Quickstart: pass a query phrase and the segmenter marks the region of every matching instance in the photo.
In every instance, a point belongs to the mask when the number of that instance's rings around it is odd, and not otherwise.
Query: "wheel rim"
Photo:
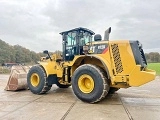
[[[32,86],[37,87],[40,81],[39,76],[37,73],[33,73],[31,76],[31,80],[30,78]]]
[[[78,80],[78,85],[80,90],[84,93],[89,93],[93,91],[94,87],[94,81],[91,76],[85,74],[85,75],[80,76]]]

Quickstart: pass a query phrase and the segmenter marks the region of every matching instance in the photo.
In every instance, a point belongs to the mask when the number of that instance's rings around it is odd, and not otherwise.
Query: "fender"
[[[79,64],[87,57],[98,59],[102,64],[105,68],[106,73],[107,71],[108,79],[110,79],[113,74],[112,73],[111,65],[110,64],[107,60],[100,56],[94,55],[86,55],[88,56],[84,56],[79,58],[74,61],[74,63],[78,63]],[[74,71],[73,69],[72,74]],[[73,64],[72,66],[74,66]]]
[[[110,79],[112,75],[112,73],[111,69],[112,71],[111,66],[107,60],[100,56],[94,55],[90,56],[100,60],[105,68],[106,73],[107,71],[108,79]]]
[[[46,73],[47,77],[51,74],[56,74],[56,63],[53,63],[53,61],[48,61],[46,62],[41,62],[39,63],[43,68]]]

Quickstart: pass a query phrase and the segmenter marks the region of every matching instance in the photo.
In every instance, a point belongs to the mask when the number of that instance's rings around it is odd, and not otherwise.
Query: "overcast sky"
[[[143,45],[145,52],[152,52],[150,51],[160,52],[160,0],[97,0],[0,0],[0,39],[12,45],[18,44],[36,52],[40,52],[46,49],[50,51],[61,50],[62,46],[60,32],[71,29],[77,27],[84,27],[92,30],[96,33],[98,33],[104,36],[104,32],[108,27],[112,26],[112,32],[109,38],[114,40],[120,39],[139,40]]]

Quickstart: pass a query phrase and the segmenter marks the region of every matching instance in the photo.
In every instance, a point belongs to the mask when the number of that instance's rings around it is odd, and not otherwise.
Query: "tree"
[[[160,54],[157,52],[152,52],[148,53],[145,53],[145,55],[148,63],[149,62],[160,62]]]
[[[5,62],[10,62],[15,63],[13,62],[20,63],[34,63],[40,60],[40,57],[45,56],[43,53],[37,53],[33,51],[30,51],[30,50],[23,47],[19,45],[16,45],[12,46],[8,44],[1,40],[0,41],[0,64],[7,63]]]

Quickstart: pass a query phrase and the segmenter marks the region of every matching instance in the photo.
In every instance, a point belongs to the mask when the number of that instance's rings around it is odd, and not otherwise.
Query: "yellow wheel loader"
[[[27,78],[27,82],[30,89],[32,93],[37,94],[42,94],[47,92],[52,88],[52,84],[56,84],[59,88],[67,88],[72,85],[73,92],[79,99],[85,102],[92,103],[98,102],[104,98],[107,94],[112,93],[121,88],[127,88],[133,86],[139,86],[151,81],[155,79],[155,71],[151,70],[147,68],[147,64],[143,50],[142,45],[139,41],[123,40],[109,41],[109,35],[111,31],[111,27],[105,31],[104,40],[102,38],[99,34],[94,35],[95,33],[89,29],[80,27],[67,31],[61,32],[62,38],[62,44],[63,46],[62,55],[54,54],[50,56],[47,50],[43,52],[48,56],[41,61],[38,65],[32,66],[28,73]]]

